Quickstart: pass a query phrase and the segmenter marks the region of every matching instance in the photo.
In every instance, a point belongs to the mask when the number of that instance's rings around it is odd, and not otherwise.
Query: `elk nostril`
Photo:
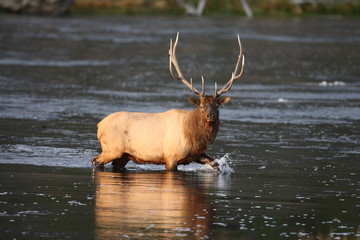
[[[215,117],[215,115],[213,114],[207,114],[207,118],[210,119],[214,119]]]

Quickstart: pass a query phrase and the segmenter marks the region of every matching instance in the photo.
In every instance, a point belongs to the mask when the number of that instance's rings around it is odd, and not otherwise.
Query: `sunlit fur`
[[[208,96],[197,99],[191,98],[190,102],[198,107],[191,111],[174,109],[161,113],[147,113],[119,112],[111,114],[102,120],[98,125],[98,138],[103,152],[97,157],[92,160],[95,165],[104,165],[114,160],[123,168],[130,159],[139,163],[144,163],[165,164],[167,170],[176,170],[178,164],[187,164],[193,161],[212,165],[214,168],[213,159],[205,154],[206,149],[214,140],[219,128],[219,114],[218,107],[228,102],[230,98]]]

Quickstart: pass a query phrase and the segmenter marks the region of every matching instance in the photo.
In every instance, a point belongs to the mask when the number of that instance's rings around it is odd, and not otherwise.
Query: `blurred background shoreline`
[[[179,16],[188,15],[217,17],[228,16],[267,17],[304,17],[325,16],[348,17],[360,17],[360,1],[356,0],[253,0],[249,1],[245,0],[29,0],[25,1],[17,0],[0,0],[0,14],[14,13],[19,14],[30,14],[50,16],[57,16],[68,15],[72,16],[87,15],[158,15],[170,16],[172,15]]]

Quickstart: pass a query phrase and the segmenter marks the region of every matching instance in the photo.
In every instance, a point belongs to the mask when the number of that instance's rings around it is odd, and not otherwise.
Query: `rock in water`
[[[7,11],[15,13],[35,14],[46,15],[54,15],[56,16],[64,14],[74,2],[74,0],[0,0],[0,7],[4,8]]]

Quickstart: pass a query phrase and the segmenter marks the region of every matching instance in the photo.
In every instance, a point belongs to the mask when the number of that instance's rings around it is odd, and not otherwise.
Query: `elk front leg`
[[[102,152],[101,154],[96,157],[92,159],[92,164],[97,167],[101,167],[110,162],[120,157],[123,154],[113,153]]]
[[[178,165],[176,160],[167,160],[165,163],[166,170],[169,171],[177,171],[178,169],[177,170],[177,165]]]
[[[215,162],[213,158],[204,153],[202,154],[201,154],[197,160],[195,160],[197,163],[210,165],[215,171],[220,171],[218,163]]]

